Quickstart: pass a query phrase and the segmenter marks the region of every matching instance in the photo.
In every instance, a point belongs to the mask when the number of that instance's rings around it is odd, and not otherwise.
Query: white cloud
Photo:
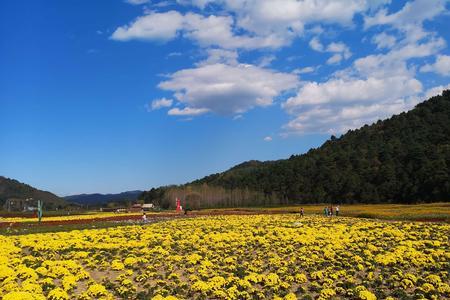
[[[125,0],[125,2],[133,5],[139,5],[144,4],[150,2],[150,0]]]
[[[366,16],[364,19],[364,24],[365,28],[369,28],[373,26],[380,26],[385,25],[390,26],[404,34],[404,43],[414,43],[419,41],[424,38],[433,36],[433,33],[425,31],[423,24],[424,22],[432,19],[446,11],[446,6],[447,0],[413,0],[415,1],[408,2],[397,12],[391,14],[390,15],[386,9],[379,10],[378,13],[373,16]]]
[[[302,74],[311,73],[315,71],[315,68],[310,66],[309,67],[299,68],[293,70],[292,73],[297,74]]]
[[[182,53],[180,52],[172,52],[168,54],[167,57],[169,57],[182,56]]]
[[[271,136],[266,136],[266,138],[265,136],[263,140],[266,142],[271,142],[273,140]]]
[[[416,58],[421,58],[431,56],[436,54],[445,47],[445,41],[440,38],[434,38],[422,43],[416,43],[416,42],[404,45],[404,46],[395,48],[385,54],[371,55],[355,60],[351,71],[359,75],[369,77],[367,76],[379,77],[381,78],[391,76],[414,76],[415,70],[409,69],[406,62],[411,59]]]
[[[376,35],[372,38],[372,42],[377,45],[377,49],[382,49],[386,48],[389,49],[395,46],[397,40],[395,36],[383,32],[381,33]]]
[[[343,1],[311,0],[177,0],[184,5],[193,5],[195,13],[191,12],[192,7],[177,11],[158,12],[149,11],[128,25],[117,28],[110,38],[125,41],[134,39],[143,40],[168,41],[179,37],[192,40],[207,57],[192,67],[175,72],[159,84],[159,88],[172,92],[176,106],[168,111],[168,115],[185,116],[197,116],[210,112],[216,114],[238,116],[255,107],[265,107],[282,100],[284,96],[295,90],[295,94],[281,104],[291,119],[283,128],[289,133],[305,133],[318,132],[339,133],[412,108],[422,97],[446,87],[438,86],[424,92],[422,84],[416,77],[417,67],[421,65],[416,59],[437,56],[434,63],[423,65],[420,71],[450,75],[450,56],[439,55],[447,43],[436,33],[425,30],[424,23],[443,13],[447,2],[443,0],[415,0],[407,2],[397,13],[379,8],[392,0],[349,0]],[[296,75],[314,72],[314,67],[298,68],[287,74],[266,68],[275,57],[268,51],[289,45],[297,37],[314,35],[308,42],[312,49],[326,55],[326,64],[336,65],[353,57],[349,46],[338,40],[330,42],[331,37],[339,37],[328,31],[333,24],[352,29],[354,17],[359,14],[363,16],[365,29],[378,26],[376,34],[369,30],[364,41],[371,41],[381,52],[356,59],[349,67],[328,75],[324,80],[300,82]],[[256,65],[240,64],[237,57],[244,50],[262,49],[266,50]],[[339,27],[333,26],[331,31],[338,32]],[[351,43],[352,49],[358,48]],[[302,57],[302,53],[294,53]]]
[[[111,37],[114,40],[122,41],[135,40],[145,40],[168,41],[180,35],[196,42],[203,47],[217,46],[222,48],[231,49],[241,48],[245,49],[268,48],[276,48],[286,43],[285,41],[273,35],[268,35],[263,37],[243,35],[236,35],[233,31],[233,18],[230,16],[219,16],[211,15],[206,17],[199,14],[191,13],[187,13],[183,15],[176,11],[169,11],[164,13],[150,12],[146,15],[139,17],[129,25],[118,27]]]
[[[152,7],[158,7],[160,8],[170,6],[174,4],[172,0],[166,0],[168,1],[160,0],[158,2],[154,2],[152,3]]]
[[[324,47],[321,43],[317,37],[315,37],[310,40],[309,45],[312,49],[319,52],[323,52],[324,48]]]
[[[221,63],[229,65],[237,65],[238,63],[238,55],[237,51],[233,50],[215,49],[207,49],[206,52],[208,56],[205,60],[198,62],[200,63],[196,64],[200,66],[205,65]]]
[[[219,0],[215,1],[205,0],[178,0],[177,2],[185,5],[190,4],[204,10],[211,3],[215,3],[220,9],[221,15],[210,14],[206,16],[199,13],[189,13],[183,14],[173,11],[159,13],[148,10],[146,15],[140,17],[130,24],[116,29],[111,38],[117,40],[124,41],[133,39],[144,40],[160,40],[165,41],[175,38],[179,32],[181,36],[191,39],[205,47],[216,46],[228,49],[244,49],[277,48],[288,45],[296,38],[303,34],[305,25],[316,25],[310,29],[317,33],[320,28],[316,23],[329,24],[338,24],[344,26],[352,25],[353,19],[356,14],[372,10],[390,0],[354,0],[340,1],[318,0],[285,0],[281,1],[265,0]],[[133,2],[140,2],[145,0],[129,0]]]
[[[172,106],[173,100],[171,99],[163,98],[159,98],[161,99],[157,99],[153,100],[151,104],[148,108],[152,110],[157,110],[163,108]]]
[[[427,99],[434,96],[441,95],[443,90],[449,90],[450,88],[450,84],[446,84],[448,85],[442,85],[433,87],[428,89],[424,94],[425,94],[424,98]]]
[[[425,57],[436,54],[446,46],[446,42],[442,38],[438,38],[432,37],[425,42],[419,43],[417,42],[413,43],[409,43],[403,47],[393,50],[386,56],[390,59],[407,60],[413,58],[418,58]]]
[[[402,47],[393,49],[385,54],[371,55],[355,60],[351,67],[337,72],[328,80],[324,82],[308,82],[302,85],[296,96],[289,98],[282,106],[293,118],[289,123],[284,126],[285,131],[289,133],[310,133],[314,132],[329,133],[343,133],[349,129],[353,129],[403,111],[413,108],[424,95],[422,84],[415,77],[415,68],[409,68],[407,63],[410,59],[430,56],[435,54],[442,49],[445,44],[442,39],[432,38],[425,42],[407,44]]]
[[[348,47],[344,43],[340,42],[336,43],[337,42],[331,42],[327,47],[326,51],[328,52],[337,53],[341,53],[343,57],[343,58],[347,59],[351,57],[352,54]]]
[[[235,14],[237,19],[237,25],[241,28],[258,35],[262,35],[275,34],[289,40],[303,33],[304,26],[307,24],[339,24],[345,26],[352,24],[353,18],[356,14],[363,12],[371,8],[388,1],[375,1],[382,3],[377,4],[373,1],[352,0],[342,1],[312,0],[306,0],[302,1],[292,0],[277,1],[269,0],[224,0],[222,1],[210,1],[224,3],[225,9]]]
[[[272,35],[270,35],[263,37],[252,37],[245,35],[235,35],[233,32],[233,18],[230,16],[217,16],[211,15],[207,17],[190,13],[185,15],[185,36],[198,42],[202,46],[217,46],[228,49],[243,48],[247,49],[279,47],[285,42]]]
[[[418,25],[423,23],[424,21],[433,19],[436,16],[444,12],[447,0],[414,0],[416,1],[407,2],[401,10],[395,13],[389,14],[386,9],[382,9],[374,16],[368,16],[364,19],[366,28],[378,25],[390,25],[405,30],[409,30],[412,24]]]
[[[178,71],[170,75],[168,80],[164,81],[159,84],[160,88],[166,90],[173,91],[176,99],[187,106],[194,108],[203,108],[218,114],[229,115],[241,114],[255,107],[264,107],[273,104],[275,98],[283,92],[297,87],[298,83],[297,75],[278,72],[251,65],[240,64],[235,66],[217,63],[219,64],[202,65],[196,68],[186,69]]]
[[[385,79],[372,77],[365,79],[333,79],[323,83],[309,82],[302,86],[296,96],[288,99],[283,106],[288,112],[294,112],[298,109],[302,110],[305,105],[329,104],[346,103],[376,102],[382,100],[390,100],[412,95],[416,94],[422,90],[422,84],[417,80],[402,76]]]
[[[347,107],[333,106],[332,105],[323,107],[319,106],[312,107],[310,110],[306,110],[288,123],[284,127],[287,133],[305,134],[306,133],[322,133],[335,134],[344,133],[348,130],[358,128],[365,124],[370,124],[378,120],[387,118],[393,115],[413,108],[417,103],[417,99],[413,97],[405,99],[395,99],[391,101],[385,101],[378,103],[359,104]]]
[[[318,37],[314,37],[314,38],[310,40],[309,45],[313,50],[320,52],[324,52],[335,53],[327,60],[327,64],[336,64],[340,63],[343,59],[348,59],[353,55],[348,47],[348,46],[341,42],[334,42],[330,43],[326,48],[319,40]]]
[[[177,0],[178,3],[182,5],[192,5],[200,8],[203,9],[210,3],[214,2],[214,0]]]
[[[111,36],[112,39],[120,41],[126,41],[135,39],[142,40],[157,40],[166,41],[175,38],[179,30],[182,28],[184,19],[182,15],[175,11],[170,11],[163,13],[158,13],[154,12],[137,18],[134,22],[129,25],[118,27]]]
[[[318,25],[316,25],[310,29],[308,29],[308,33],[314,34],[317,35],[323,34],[325,31],[325,30],[322,26]]]
[[[421,73],[422,72],[434,72],[444,76],[450,76],[450,56],[444,55],[438,55],[434,64],[427,64],[420,68]]]
[[[258,64],[259,67],[266,67],[270,65],[271,65],[272,61],[276,60],[276,56],[274,55],[267,55],[260,58]]]
[[[343,56],[341,54],[337,53],[335,54],[328,59],[326,63],[330,65],[333,64],[337,64],[341,62],[343,58]]]
[[[173,108],[168,111],[168,115],[175,116],[196,116],[204,114],[208,112],[209,112],[209,110],[205,108],[196,108],[186,107],[182,109],[177,108]]]
[[[386,45],[391,48],[386,54],[370,55],[355,60],[351,67],[339,71],[332,75],[330,79],[323,82],[308,82],[303,84],[296,95],[288,99],[282,106],[292,118],[290,122],[283,127],[287,133],[310,133],[314,132],[329,133],[342,133],[349,129],[353,129],[403,111],[411,109],[421,100],[425,99],[422,83],[415,78],[416,72],[414,65],[408,65],[409,60],[431,56],[435,55],[445,48],[445,41],[435,35],[431,35],[421,41],[406,39],[394,45]],[[337,51],[343,48],[335,45],[331,48]],[[335,52],[339,54],[344,52]]]

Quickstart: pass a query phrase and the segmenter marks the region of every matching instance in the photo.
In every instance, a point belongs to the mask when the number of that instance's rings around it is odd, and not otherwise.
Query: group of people
[[[324,215],[327,217],[332,217],[334,212],[337,217],[339,214],[339,210],[340,210],[339,206],[337,206],[333,208],[333,206],[328,206],[330,207],[324,207]]]
[[[337,216],[339,215],[339,210],[340,210],[339,206],[337,206],[333,208],[333,206],[328,206],[330,207],[324,207],[324,215],[327,217],[332,217],[334,212],[336,217]],[[304,209],[305,208],[301,207],[300,212],[301,217],[305,216],[304,215]]]

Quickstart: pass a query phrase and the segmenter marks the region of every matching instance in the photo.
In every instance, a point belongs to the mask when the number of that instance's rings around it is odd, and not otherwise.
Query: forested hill
[[[135,201],[142,192],[137,190],[135,191],[129,191],[116,194],[101,194],[97,193],[93,194],[85,194],[73,195],[64,197],[65,200],[83,205],[96,206],[101,206],[113,202],[117,203],[121,203],[122,205],[126,205],[126,203]]]
[[[41,200],[44,204],[44,208],[49,209],[63,208],[69,204],[63,199],[54,194],[47,191],[43,191],[35,188],[31,186],[20,182],[16,180],[0,176],[0,211],[5,204],[7,200],[12,200],[16,207],[12,207],[12,209],[23,209],[25,203],[25,199],[33,198],[26,204],[32,206],[36,206],[37,200]]]
[[[406,203],[440,201],[450,201],[450,91],[446,90],[442,96],[434,97],[418,105],[411,111],[394,116],[389,119],[355,130],[350,131],[338,138],[333,137],[318,148],[301,155],[293,155],[289,159],[270,162],[250,161],[232,168],[225,172],[208,176],[188,185],[198,185],[219,186],[227,189],[246,188],[256,191],[263,192],[265,196],[276,194],[281,204],[286,203],[297,203],[338,201],[344,203],[362,202],[367,203],[392,202]]]
[[[140,199],[167,207],[173,206],[175,197],[182,199],[185,204],[201,207],[220,207],[329,202],[352,203],[376,203],[389,202],[406,203],[444,201],[450,201],[450,89],[416,106],[413,110],[356,130],[350,131],[338,138],[332,137],[320,147],[301,155],[293,155],[288,159],[268,162],[250,161],[238,165],[225,172],[211,175],[182,186],[161,187],[142,193]],[[67,202],[52,193],[39,190],[17,181],[0,176],[0,209],[9,198],[20,204],[27,198],[43,200],[48,209],[67,206]]]

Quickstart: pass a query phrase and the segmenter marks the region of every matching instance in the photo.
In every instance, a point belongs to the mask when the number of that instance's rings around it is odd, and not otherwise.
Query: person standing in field
[[[333,207],[331,204],[329,212],[330,217],[334,216],[333,215]]]
[[[144,211],[142,218],[143,223],[147,223],[147,217],[145,212]]]
[[[339,214],[339,206],[340,205],[336,206],[335,210],[336,216],[336,218]]]
[[[325,207],[324,210],[324,214],[327,218],[328,214],[328,207]]]
[[[301,217],[305,216],[304,215],[304,211],[303,206],[300,210]]]

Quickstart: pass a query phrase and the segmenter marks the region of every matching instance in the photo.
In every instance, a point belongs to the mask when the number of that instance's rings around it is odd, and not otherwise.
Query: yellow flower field
[[[340,214],[344,216],[369,218],[376,219],[411,221],[417,220],[442,221],[450,222],[450,203],[422,203],[420,204],[410,204],[406,205],[398,204],[364,204],[344,205],[340,206],[341,209]],[[324,207],[330,204],[305,204],[303,205],[274,207],[270,208],[266,207],[254,208],[251,207],[245,208],[234,209],[234,211],[242,211],[256,213],[277,213],[281,212],[286,213],[299,212],[301,207],[303,207],[306,214],[315,214],[322,215]],[[201,211],[203,213],[221,212],[229,210],[227,209],[206,209]]]
[[[222,216],[181,219],[147,225],[137,225],[100,229],[15,236],[0,236],[0,298],[5,300],[30,299],[266,299],[444,299],[450,298],[450,224],[435,223],[382,222],[349,218],[327,218],[316,216],[301,217],[290,214],[277,215]]]
[[[61,221],[84,220],[90,220],[94,219],[107,218],[121,216],[135,217],[136,216],[142,216],[142,213],[138,212],[115,213],[113,212],[89,212],[91,213],[57,216],[44,216],[43,221]],[[28,217],[0,217],[0,222],[9,223],[28,223],[37,222],[37,217],[32,217],[34,218]],[[155,214],[157,213],[151,212],[146,212],[147,215]]]

